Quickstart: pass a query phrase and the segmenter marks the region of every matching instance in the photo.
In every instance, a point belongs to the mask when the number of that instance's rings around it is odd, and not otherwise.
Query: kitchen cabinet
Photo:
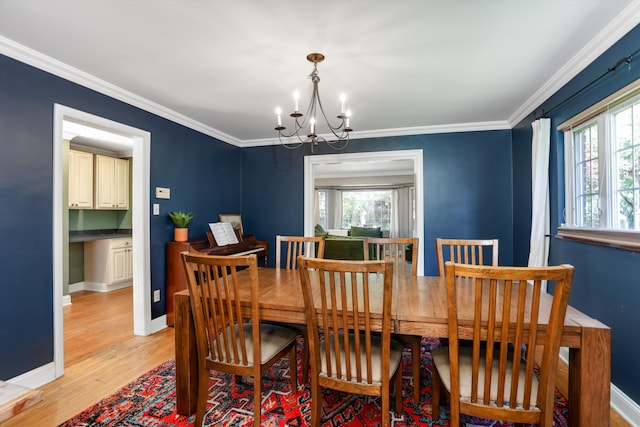
[[[95,157],[95,209],[125,210],[129,209],[129,159],[122,159],[96,154]]]
[[[92,209],[94,204],[94,154],[75,150],[69,150],[68,159],[69,170],[68,179],[68,207],[71,209]]]
[[[111,239],[107,239],[88,241],[84,243],[84,276],[85,283],[84,288],[89,290],[104,291],[112,290],[131,285],[133,277],[133,257],[132,238],[115,238]]]

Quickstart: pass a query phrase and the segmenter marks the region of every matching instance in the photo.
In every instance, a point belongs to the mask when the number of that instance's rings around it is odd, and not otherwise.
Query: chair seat
[[[269,360],[295,340],[297,336],[297,332],[289,328],[277,325],[260,322],[260,329],[261,353],[261,363]],[[243,325],[246,348],[249,365],[253,365],[253,352],[252,325],[250,322]],[[226,363],[237,363],[237,361],[221,360],[213,360]],[[236,330],[239,329],[238,325],[235,326]]]
[[[372,365],[373,365],[371,382],[375,384],[379,384],[382,382],[380,364],[381,366],[382,343],[381,338],[377,336],[373,336],[371,340],[372,354]],[[399,341],[391,340],[389,373],[388,373],[389,379],[393,376],[401,362],[403,345]],[[326,362],[326,346],[327,340],[333,340],[333,334],[325,336],[325,340],[321,342],[320,347],[321,369],[320,375],[329,377]],[[351,373],[355,371],[356,361],[354,344],[350,348]],[[331,357],[333,375],[331,377],[345,380],[346,376],[342,375],[338,376],[336,370],[335,361],[336,357]],[[361,362],[361,366],[366,366],[366,355],[364,352],[364,336],[361,335],[362,350],[360,356]],[[345,364],[345,354],[342,345],[340,348],[340,361]],[[363,369],[363,383],[368,381],[366,369]],[[351,343],[354,343],[355,336],[350,332],[349,337]],[[341,341],[343,338],[342,334],[339,333]]]
[[[471,398],[472,362],[473,358],[472,353],[472,348],[468,347],[461,347],[459,350],[459,362],[460,396],[461,400],[470,402]],[[438,371],[443,385],[447,390],[451,390],[449,348],[447,347],[439,347],[432,350],[433,363]],[[522,406],[524,399],[524,392],[522,387],[525,377],[524,360],[520,366],[519,378],[518,382],[519,386],[516,398],[518,405]],[[511,390],[511,384],[512,360],[507,360],[507,381],[505,381],[505,395],[509,397]],[[530,403],[531,407],[536,405],[538,389],[538,380],[534,376]],[[483,385],[485,376],[485,362],[484,355],[481,354],[478,383]],[[497,380],[491,382],[490,398],[491,402],[495,403],[497,399]],[[499,359],[497,355],[494,355],[492,370],[492,378],[497,378],[499,367]],[[484,397],[484,391],[482,387],[479,387],[478,394],[478,400],[482,401]]]

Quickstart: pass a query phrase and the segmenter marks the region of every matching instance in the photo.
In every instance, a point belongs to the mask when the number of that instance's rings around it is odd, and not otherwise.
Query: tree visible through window
[[[341,227],[346,230],[352,226],[365,227],[381,227],[382,230],[389,231],[391,222],[392,191],[388,190],[378,190],[372,191],[369,190],[365,191],[342,191],[342,222]]]

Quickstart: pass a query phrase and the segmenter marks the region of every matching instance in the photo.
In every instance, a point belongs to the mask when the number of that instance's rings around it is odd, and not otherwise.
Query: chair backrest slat
[[[298,236],[290,236],[276,235],[276,268],[283,268],[282,263],[282,247],[286,242],[286,256],[284,268],[288,270],[294,270],[298,268],[297,259],[300,256],[323,258],[324,254],[325,238],[321,236],[312,237]]]
[[[363,240],[364,260],[390,260],[394,268],[394,273],[402,275],[406,275],[417,276],[418,250],[418,238],[383,238],[365,237]]]
[[[498,239],[452,239],[436,238],[436,246],[438,269],[438,275],[443,276],[445,272],[445,262],[450,261],[455,263],[477,265],[485,265],[485,259],[491,260],[491,263],[486,265],[498,266]]]

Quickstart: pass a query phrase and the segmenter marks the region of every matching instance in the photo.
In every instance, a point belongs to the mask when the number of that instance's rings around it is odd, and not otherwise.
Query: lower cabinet
[[[85,242],[84,247],[84,273],[85,289],[97,291],[108,291],[132,285],[133,274],[132,259],[133,252],[132,247],[132,238],[116,238],[112,239],[97,240]]]

